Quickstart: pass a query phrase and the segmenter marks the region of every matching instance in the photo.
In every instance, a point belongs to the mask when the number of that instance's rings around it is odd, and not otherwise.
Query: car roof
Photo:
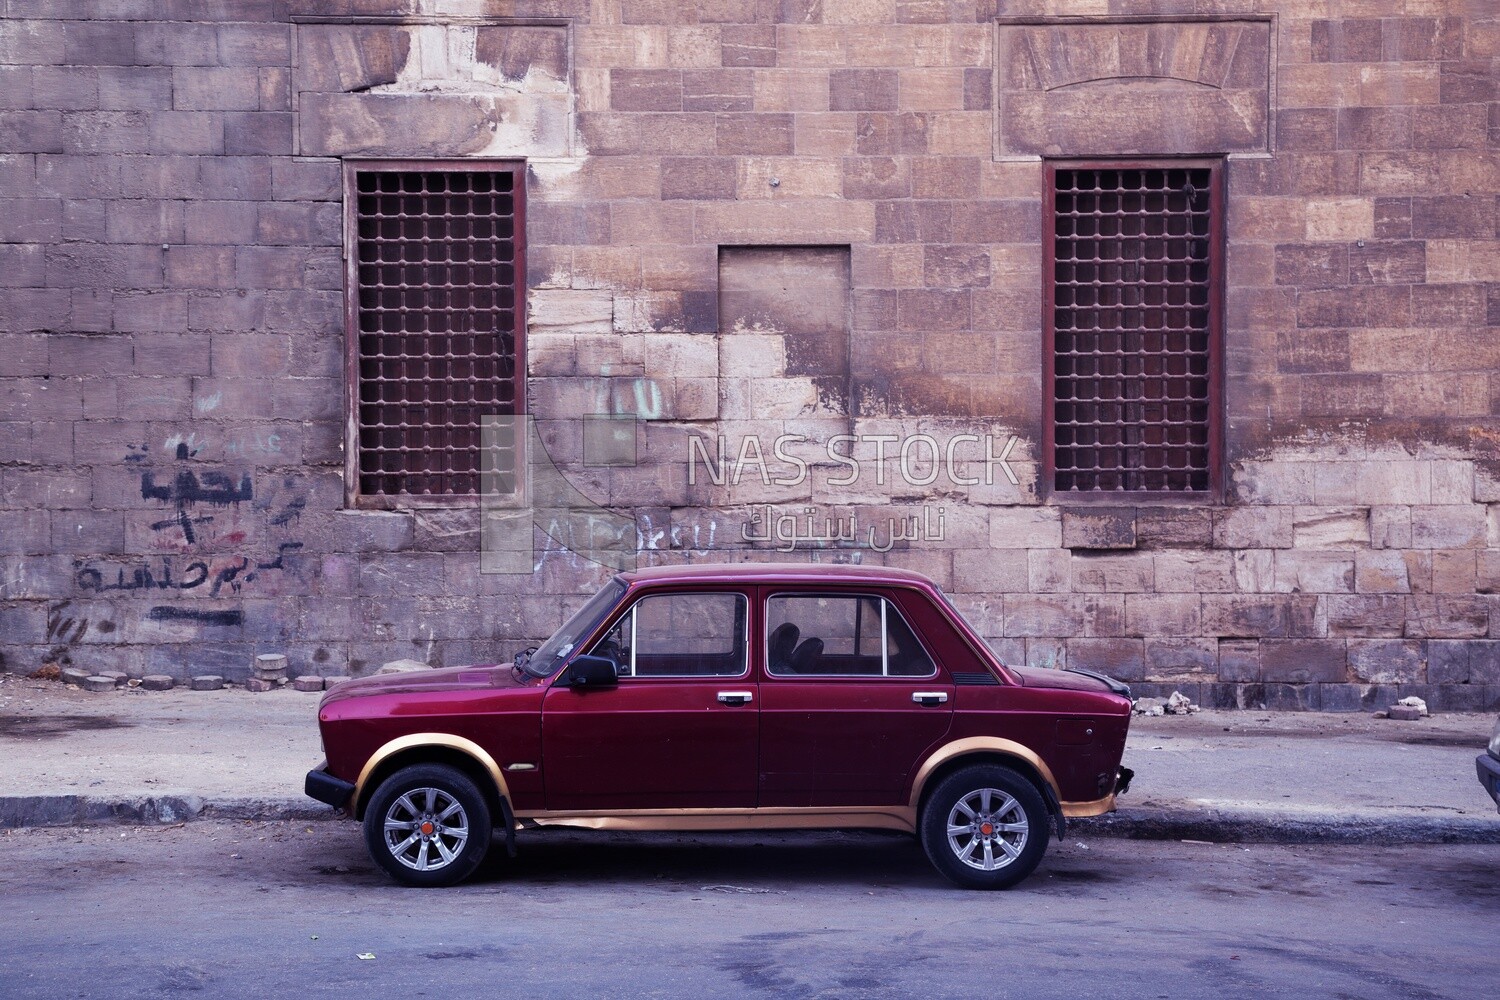
[[[843,564],[800,564],[716,563],[650,567],[621,573],[620,578],[630,584],[681,581],[727,583],[811,583],[815,582],[900,584],[934,587],[930,578],[913,571],[892,567]]]

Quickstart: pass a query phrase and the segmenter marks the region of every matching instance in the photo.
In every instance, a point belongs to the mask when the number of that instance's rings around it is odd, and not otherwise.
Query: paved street
[[[1492,845],[1403,847],[1216,845],[1089,838],[1053,846],[1037,875],[1014,892],[964,893],[939,881],[911,840],[880,835],[640,836],[546,832],[523,839],[523,855],[483,880],[447,891],[398,889],[371,866],[353,823],[198,823],[172,828],[25,829],[0,832],[0,893],[7,914],[0,942],[0,995],[8,998],[153,996],[195,991],[214,997],[345,996],[599,996],[1246,997],[1471,997],[1488,992],[1499,970],[1500,856]]]

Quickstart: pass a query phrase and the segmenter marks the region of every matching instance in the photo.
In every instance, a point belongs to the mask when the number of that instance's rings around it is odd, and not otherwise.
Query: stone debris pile
[[[1401,699],[1384,711],[1374,713],[1376,718],[1387,718],[1397,721],[1416,721],[1431,715],[1425,702],[1421,697],[1409,696]]]
[[[45,678],[59,680],[71,689],[95,692],[107,692],[125,689],[138,689],[155,692],[172,690],[182,683],[187,689],[197,692],[218,691],[234,685],[218,674],[194,674],[184,683],[167,674],[156,674],[134,677],[122,671],[99,670],[95,671],[72,667],[66,667]],[[329,676],[306,674],[289,677],[287,656],[280,654],[259,654],[252,662],[249,676],[242,686],[249,691],[262,693],[286,687],[303,692],[321,692],[349,679],[346,675]],[[400,664],[408,664],[415,661],[396,661]]]
[[[1144,697],[1136,699],[1133,704],[1133,714],[1152,717],[1166,715],[1184,715],[1198,712],[1200,707],[1178,691],[1174,691],[1170,696],[1164,699],[1160,698]]]

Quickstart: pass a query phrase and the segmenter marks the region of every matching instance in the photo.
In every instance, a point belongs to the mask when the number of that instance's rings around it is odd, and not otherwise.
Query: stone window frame
[[[345,332],[345,499],[347,508],[381,510],[478,506],[485,498],[477,484],[473,492],[430,494],[385,493],[363,490],[361,482],[360,410],[361,370],[360,331],[359,224],[357,186],[359,175],[367,173],[438,172],[496,173],[509,171],[513,176],[513,268],[515,324],[513,374],[514,414],[525,415],[527,390],[526,334],[527,329],[526,200],[527,165],[524,159],[346,158],[343,162],[343,225]],[[473,433],[480,435],[482,423],[474,424]]]
[[[1225,157],[1073,157],[1044,159],[1043,252],[1043,486],[1044,495],[1053,501],[1109,504],[1165,502],[1179,504],[1222,503],[1225,497],[1224,440],[1225,401],[1224,382],[1225,346],[1225,234],[1227,162]],[[1056,177],[1058,170],[1169,169],[1209,169],[1210,181],[1208,379],[1208,487],[1201,490],[1163,490],[1129,489],[1087,491],[1057,489],[1056,437],[1057,419],[1055,392],[1056,360]]]

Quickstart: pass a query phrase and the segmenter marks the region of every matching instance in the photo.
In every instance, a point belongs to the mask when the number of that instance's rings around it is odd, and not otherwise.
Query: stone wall
[[[1105,669],[1149,692],[1177,688],[1207,704],[1355,710],[1413,691],[1443,709],[1500,705],[1500,208],[1500,15],[1487,0],[491,0],[3,0],[0,64],[0,656],[9,671],[65,662],[143,673],[246,673],[253,652],[285,651],[297,672],[356,673],[401,656],[448,664],[503,658],[544,635],[610,571],[537,528],[531,574],[482,573],[477,508],[370,511],[346,504],[341,157],[501,157],[528,161],[528,402],[546,453],[579,495],[629,524],[639,562],[776,560],[889,562],[931,574],[1008,661]],[[1216,503],[1085,504],[1048,495],[1042,482],[1044,157],[1187,156],[1226,156],[1224,427],[1227,488]],[[631,447],[591,456],[593,420],[624,421]]]

